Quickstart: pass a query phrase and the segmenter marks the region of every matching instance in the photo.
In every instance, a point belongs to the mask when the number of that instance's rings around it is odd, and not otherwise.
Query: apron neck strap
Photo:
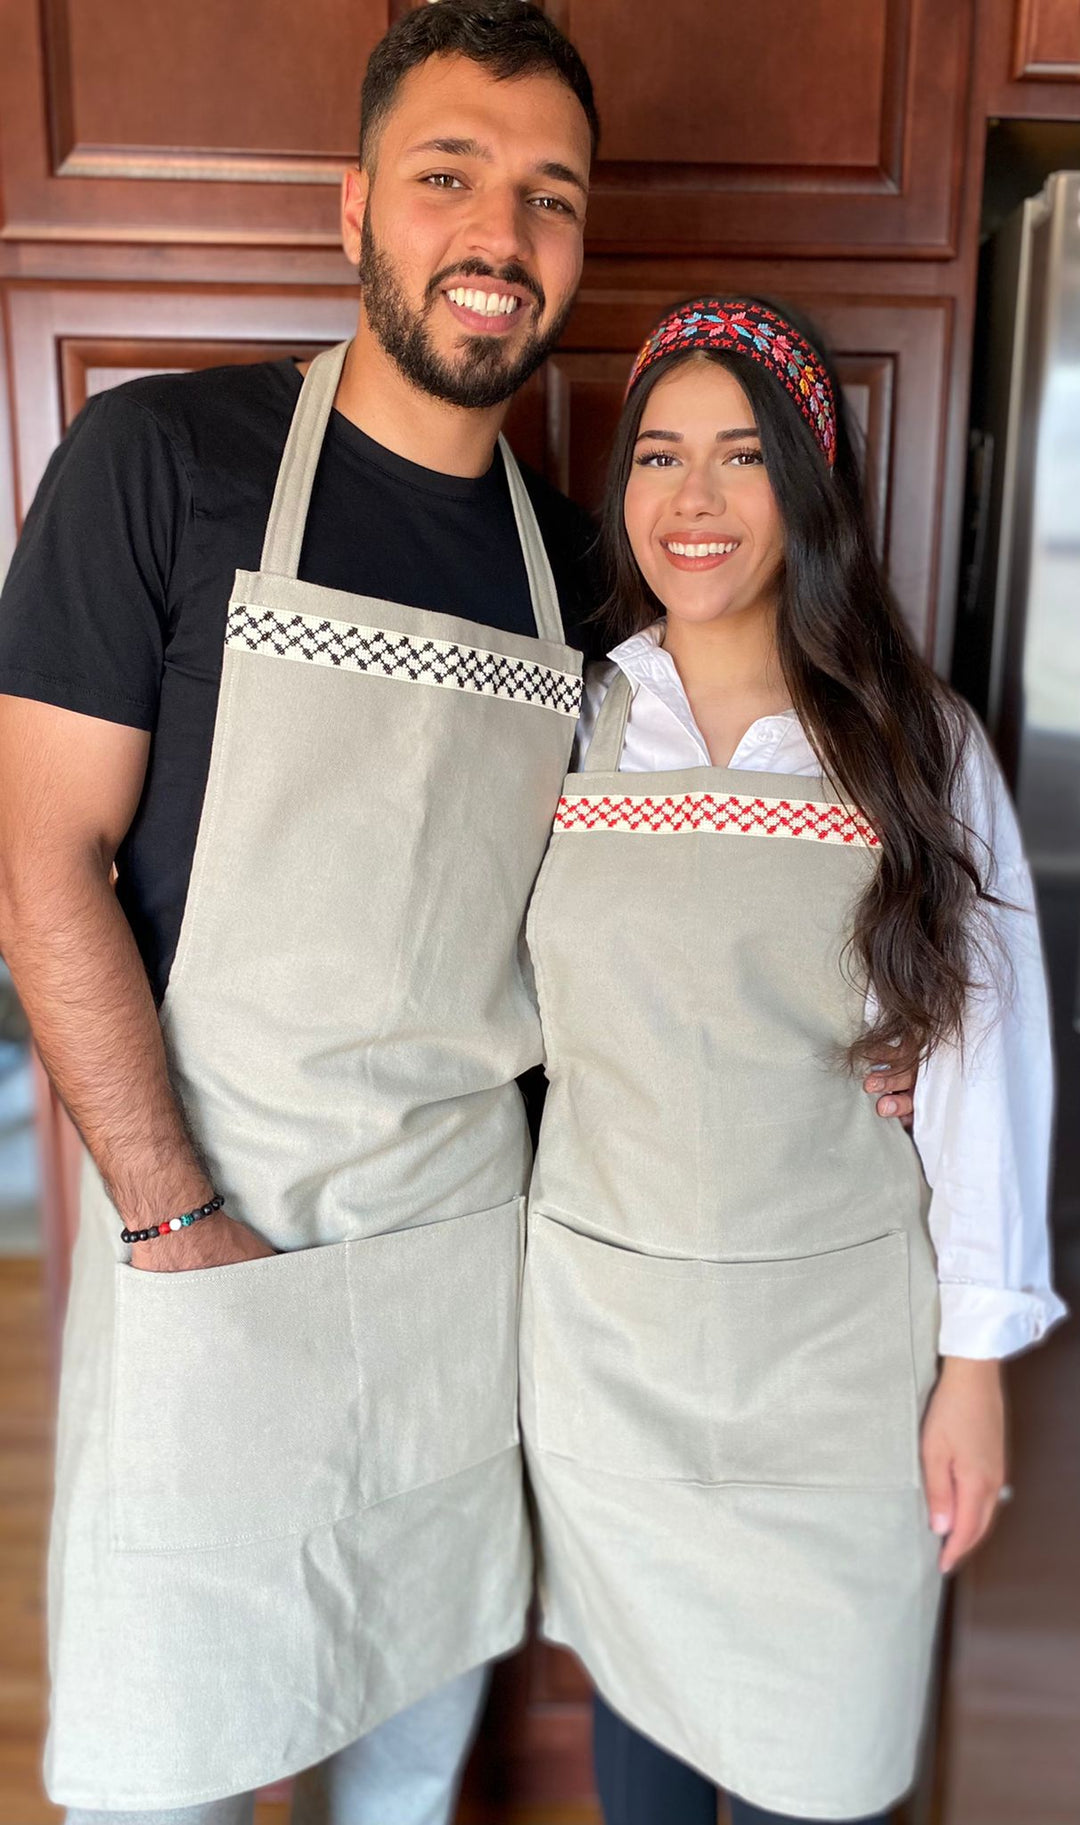
[[[613,773],[619,770],[633,695],[629,677],[619,668],[607,691],[599,711],[592,739],[586,753],[582,770],[586,773]]]
[[[319,353],[310,364],[298,397],[279,469],[263,544],[260,571],[297,579],[311,493],[327,426],[349,345],[348,341]],[[532,504],[514,457],[503,436],[499,441],[527,574],[538,638],[561,645],[565,637],[553,574]]]
[[[538,639],[562,645],[565,639],[556,586],[533,506],[515,458],[505,438],[500,435],[498,442],[508,482],[521,547],[526,567]]]
[[[310,497],[327,425],[349,345],[348,341],[317,354],[310,364],[295,407],[278,474],[263,544],[260,570],[293,579],[297,577]]]

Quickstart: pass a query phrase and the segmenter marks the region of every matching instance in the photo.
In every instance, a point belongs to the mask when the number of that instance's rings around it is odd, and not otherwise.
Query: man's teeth
[[[518,308],[521,302],[516,296],[498,293],[487,293],[472,289],[458,287],[449,290],[446,295],[457,305],[484,315],[508,315]]]
[[[738,541],[716,542],[689,544],[669,540],[664,543],[673,554],[694,558],[730,553],[738,548]]]

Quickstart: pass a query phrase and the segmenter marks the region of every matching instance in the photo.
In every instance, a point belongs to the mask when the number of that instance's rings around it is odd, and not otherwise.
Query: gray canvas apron
[[[238,573],[230,607],[212,759],[183,925],[161,1020],[177,1083],[227,1209],[283,1251],[271,1259],[173,1275],[133,1270],[119,1241],[120,1222],[89,1168],[66,1337],[51,1578],[53,1709],[46,1775],[54,1799],[95,1808],[167,1808],[243,1790],[311,1764],[470,1666],[513,1647],[522,1634],[531,1576],[516,1417],[516,1336],[528,1137],[515,1077],[541,1057],[538,1017],[521,969],[521,927],[569,756],[580,686],[580,656],[566,647],[547,557],[515,462],[502,447],[540,636],[532,638],[296,580],[308,500],[345,349],[318,356],[305,379],[284,453],[258,574]]]
[[[835,1820],[868,1815],[896,1799],[913,1777],[940,1585],[919,1471],[918,1421],[936,1373],[937,1289],[920,1162],[901,1126],[881,1121],[857,1081],[832,1059],[858,1032],[863,1000],[842,966],[853,906],[874,863],[874,833],[820,781],[710,768],[654,774],[618,773],[631,687],[620,673],[605,698],[583,774],[569,774],[528,920],[550,1082],[530,1199],[522,1337],[523,1435],[537,1506],[545,1633],[576,1651],[609,1703],[639,1728],[730,1790],[778,1813]]]

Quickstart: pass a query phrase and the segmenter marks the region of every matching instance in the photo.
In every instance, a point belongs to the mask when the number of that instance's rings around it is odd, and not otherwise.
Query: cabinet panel
[[[278,293],[207,288],[189,289],[12,285],[6,297],[11,363],[9,379],[16,436],[15,492],[18,517],[23,517],[53,448],[89,394],[136,372],[154,372],[217,365],[235,360],[255,360],[290,353],[301,355],[350,335],[355,327],[356,303],[351,291],[329,288]]]
[[[368,52],[398,8],[392,0],[312,0],[300,10],[283,0],[251,0],[241,9],[202,0],[180,9],[148,0],[4,0],[4,56],[0,64],[0,163],[4,172],[2,236],[6,240],[101,239],[334,247],[337,237],[340,169],[356,158],[359,85]]]
[[[1074,0],[1018,0],[1013,77],[1018,80],[1057,81],[1067,80],[1080,83],[1080,9]]]
[[[865,257],[891,251],[944,256],[952,251],[960,183],[972,22],[969,0],[942,7],[925,0],[821,0],[813,7],[793,7],[788,0],[760,0],[754,8],[702,7],[698,0],[670,0],[661,10],[638,0],[549,0],[548,8],[580,47],[594,77],[604,130],[589,217],[589,237],[594,248],[670,251],[690,247],[774,253],[784,250]]]
[[[357,134],[359,82],[368,54],[389,23],[387,0],[317,0],[299,10],[288,0],[263,0],[241,7],[222,7],[217,0],[189,0],[182,10],[137,0],[44,0],[45,75],[56,169],[63,175],[168,176],[179,169],[217,179],[231,169],[242,179],[246,160],[265,178],[304,176],[304,166],[321,161],[336,167],[353,154]]]

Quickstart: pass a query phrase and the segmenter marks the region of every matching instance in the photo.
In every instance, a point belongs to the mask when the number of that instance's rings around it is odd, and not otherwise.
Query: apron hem
[[[708,1768],[686,1753],[685,1745],[671,1746],[646,1723],[630,1715],[629,1711],[602,1689],[581,1652],[569,1638],[541,1615],[537,1630],[540,1640],[573,1653],[596,1691],[616,1714],[667,1752],[676,1756],[716,1785],[722,1793],[734,1796],[763,1811],[810,1820],[820,1820],[822,1825],[833,1825],[840,1818],[857,1819],[891,1811],[911,1793],[915,1780],[915,1774],[898,1790],[891,1790],[882,1797],[875,1791],[868,1800],[829,1802],[816,1805],[801,1794],[763,1788],[736,1787],[716,1767]]]
[[[433,1686],[426,1687],[359,1729],[352,1729],[334,1737],[314,1759],[285,1757],[224,1794],[217,1788],[195,1790],[183,1789],[178,1794],[146,1799],[145,1793],[125,1794],[110,1790],[82,1789],[60,1782],[54,1785],[45,1777],[45,1793],[52,1804],[98,1811],[164,1811],[207,1804],[245,1794],[294,1777],[322,1763],[409,1708],[476,1667],[491,1664],[512,1655],[523,1646],[528,1634],[528,1607],[526,1603],[514,1630],[480,1659],[470,1658],[462,1665],[450,1671]]]

